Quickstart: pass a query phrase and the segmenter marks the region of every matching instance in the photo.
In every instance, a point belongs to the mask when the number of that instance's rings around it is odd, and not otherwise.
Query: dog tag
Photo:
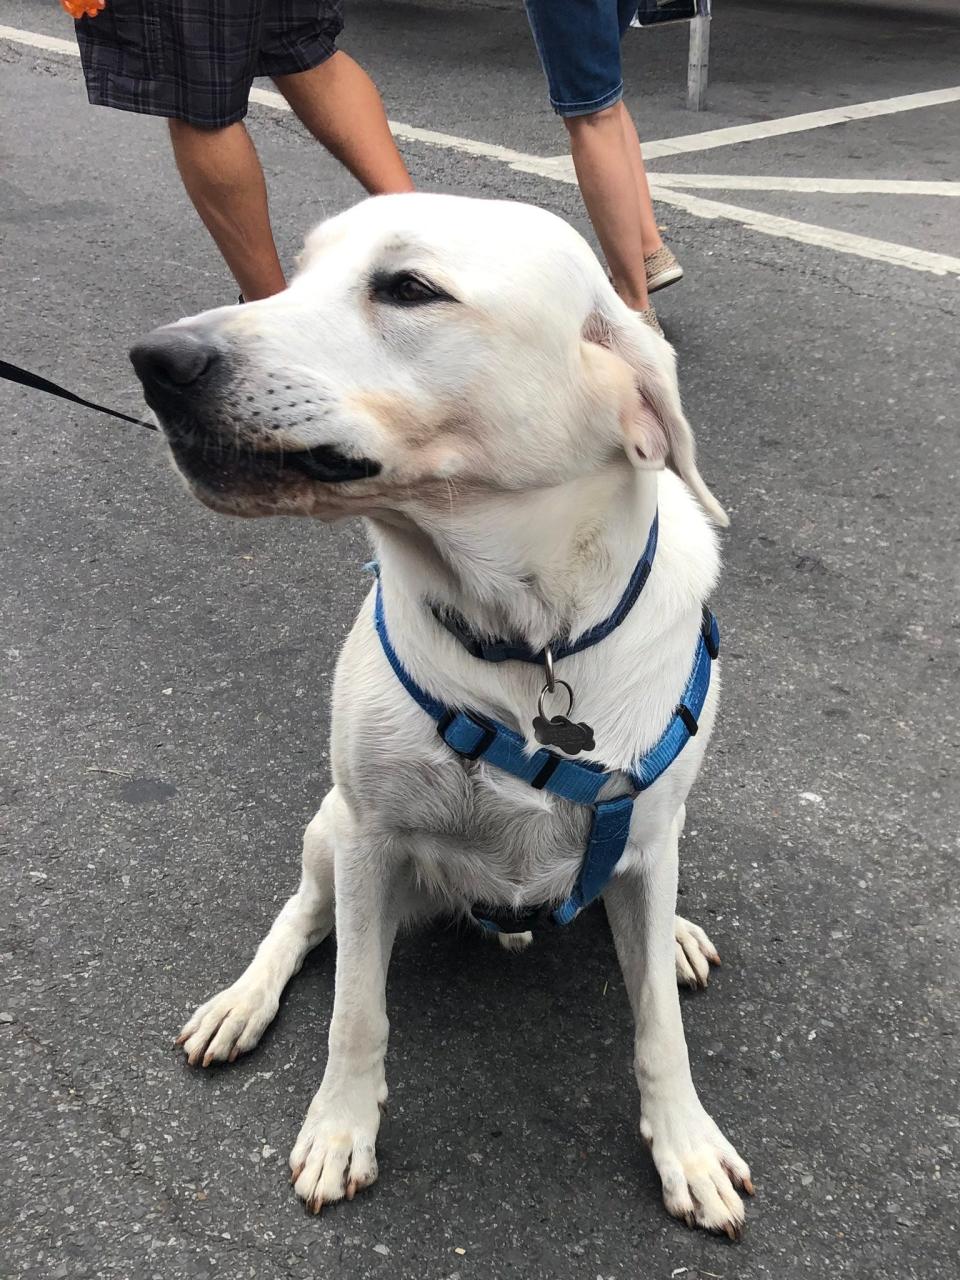
[[[565,754],[573,756],[594,749],[595,743],[593,728],[584,722],[573,722],[568,718],[574,702],[572,689],[565,681],[555,680],[552,687],[547,683],[541,691],[538,700],[538,713],[533,722],[534,736],[542,746],[555,747]],[[556,715],[548,718],[544,713],[544,698],[559,686],[566,691],[568,698],[567,715]]]

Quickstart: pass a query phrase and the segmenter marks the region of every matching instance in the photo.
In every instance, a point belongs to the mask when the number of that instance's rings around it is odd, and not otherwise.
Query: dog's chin
[[[222,514],[250,517],[273,515],[307,515],[334,520],[352,509],[365,487],[362,482],[380,474],[380,465],[371,459],[350,457],[329,445],[300,450],[255,450],[232,444],[226,448],[208,440],[200,441],[167,435],[174,462],[194,496],[211,509]]]

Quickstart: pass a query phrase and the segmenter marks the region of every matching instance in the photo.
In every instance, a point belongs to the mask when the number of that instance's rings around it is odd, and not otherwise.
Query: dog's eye
[[[418,306],[440,301],[453,301],[450,295],[421,277],[410,272],[401,272],[375,278],[373,285],[374,296],[380,301],[395,305],[406,306]]]

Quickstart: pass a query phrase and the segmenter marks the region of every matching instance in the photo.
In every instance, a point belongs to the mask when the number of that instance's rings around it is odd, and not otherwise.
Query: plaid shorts
[[[247,111],[250,86],[255,76],[275,76],[305,71],[322,63],[336,51],[336,39],[343,27],[342,0],[107,0],[106,8],[93,18],[81,18],[75,24],[89,100],[93,104],[183,120],[201,128],[222,128],[243,118]]]

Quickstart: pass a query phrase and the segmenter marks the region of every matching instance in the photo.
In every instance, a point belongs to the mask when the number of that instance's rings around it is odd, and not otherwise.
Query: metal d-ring
[[[554,667],[554,658],[552,648],[549,644],[544,649],[544,665],[546,680],[546,688],[548,692],[553,693],[555,689],[556,683]]]
[[[538,714],[541,718],[545,718],[543,705],[545,696],[549,693],[553,693],[557,687],[563,688],[566,692],[568,697],[568,706],[563,716],[568,717],[572,711],[574,703],[574,695],[571,687],[566,681],[558,679],[554,679],[553,688],[546,684],[541,690],[538,699]]]

